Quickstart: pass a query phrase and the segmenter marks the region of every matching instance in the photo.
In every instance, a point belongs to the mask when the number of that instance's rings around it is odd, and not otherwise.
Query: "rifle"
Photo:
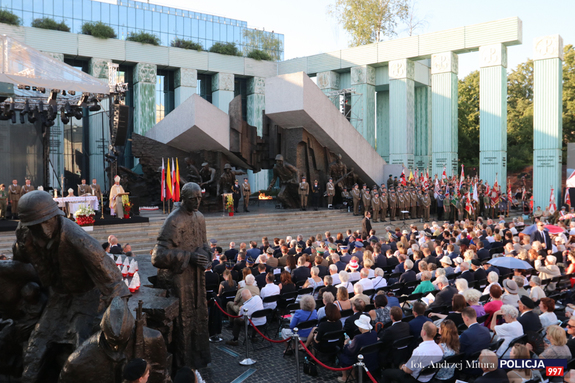
[[[143,330],[145,323],[145,317],[143,317],[142,311],[143,301],[139,299],[138,303],[138,307],[136,313],[135,339],[134,346],[134,358],[144,358],[144,339]]]

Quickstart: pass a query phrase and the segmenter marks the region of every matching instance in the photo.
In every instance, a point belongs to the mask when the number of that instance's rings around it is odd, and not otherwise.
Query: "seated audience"
[[[344,348],[342,352],[339,356],[340,365],[343,367],[351,366],[357,362],[357,357],[361,348],[367,346],[371,345],[377,342],[377,336],[370,322],[370,318],[366,315],[360,315],[354,322],[354,327],[359,329],[360,334],[351,339],[346,340]],[[369,370],[373,371],[377,369],[378,365],[377,353],[372,353],[365,355],[364,362]],[[342,377],[338,378],[338,382],[344,382],[348,380],[347,371],[343,371]]]
[[[509,358],[509,352],[508,348],[511,341],[520,336],[524,335],[523,328],[520,322],[517,321],[518,314],[518,310],[514,307],[510,305],[503,305],[500,310],[496,311],[493,315],[490,328],[498,337],[500,339],[504,339],[504,341],[497,351],[497,356],[505,358]],[[505,323],[497,326],[497,322],[500,317],[503,317]]]

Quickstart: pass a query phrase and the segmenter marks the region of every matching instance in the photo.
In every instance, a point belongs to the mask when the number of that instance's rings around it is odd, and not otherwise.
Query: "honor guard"
[[[422,218],[423,216],[424,206],[423,202],[424,196],[423,197],[424,192],[422,192],[423,188],[417,190],[417,218]]]
[[[86,184],[86,180],[82,178],[80,186],[79,184],[78,187],[78,196],[83,196],[89,194],[91,195],[91,190],[90,186]]]
[[[21,189],[21,197],[27,193],[35,190],[33,185],[31,185],[31,181],[28,179],[26,179],[25,184]]]
[[[306,182],[306,178],[307,177],[303,176],[299,185],[298,193],[300,197],[301,210],[306,210],[307,206],[309,191],[310,193],[310,188],[309,183]]]
[[[16,217],[17,216],[18,208],[18,203],[21,195],[21,191],[22,187],[17,184],[17,180],[14,179],[8,189],[9,198],[7,203],[11,205],[12,218]]]
[[[6,212],[7,206],[8,194],[6,190],[5,191],[5,186],[4,184],[0,184],[0,220],[2,220],[6,219]]]
[[[397,213],[399,217],[400,220],[405,219],[405,214],[401,212],[406,210],[405,209],[405,196],[402,188],[398,186],[397,197],[398,202],[397,205]]]
[[[417,216],[417,194],[413,185],[410,189],[409,193],[410,199],[410,218],[414,220]]]
[[[446,193],[443,201],[443,205],[444,219],[449,221],[450,220],[451,200],[449,193]]]
[[[394,182],[391,174],[390,174],[388,179],[387,182],[387,188],[390,189],[392,187],[394,187]]]
[[[360,215],[359,214],[359,206],[361,198],[361,192],[357,183],[355,183],[353,188],[351,192],[352,200],[353,198],[353,204],[354,216]]]
[[[377,186],[371,200],[371,204],[373,212],[372,214],[372,218],[371,218],[374,223],[379,221],[378,220],[380,215],[380,203],[379,194],[377,191]]]
[[[387,213],[388,209],[388,196],[386,190],[386,189],[382,184],[382,190],[380,194],[380,222],[386,222]]]
[[[431,199],[428,193],[423,190],[423,217],[425,222],[428,222],[430,219],[430,215]]]
[[[389,199],[390,219],[391,221],[395,221],[396,212],[397,206],[397,196],[396,196],[394,187],[390,187]]]
[[[249,206],[249,200],[251,193],[251,188],[247,178],[244,178],[244,182],[242,185],[242,192],[244,200],[244,212],[249,212],[248,208]]]
[[[371,210],[371,194],[368,188],[367,189],[367,185],[364,184],[363,189],[364,187],[362,197],[363,211],[364,213]]]
[[[335,186],[333,182],[333,180],[330,176],[329,180],[326,185],[326,190],[328,201],[328,209],[333,209],[333,198],[335,195]]]

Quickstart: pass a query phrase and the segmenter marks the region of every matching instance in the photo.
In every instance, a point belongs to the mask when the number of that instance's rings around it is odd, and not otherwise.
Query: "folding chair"
[[[410,346],[414,340],[414,336],[406,336],[408,337],[401,338],[393,342],[392,349],[394,368],[398,368],[400,364],[406,363],[411,355],[411,350]]]
[[[321,351],[316,348],[317,343],[312,341],[312,347],[315,352],[314,353],[319,360],[323,362],[327,362],[335,365],[335,361],[336,357],[339,353],[343,347],[345,336],[344,330],[338,330],[336,331],[328,332],[323,335],[322,343],[329,345],[329,352]],[[324,349],[328,349],[327,347]]]
[[[252,321],[255,319],[265,317],[266,319],[265,324],[257,326],[258,330],[260,330],[265,336],[269,337],[268,330],[269,322],[273,313],[273,309],[264,309],[253,312],[251,316]],[[251,323],[248,327],[248,334],[251,330],[251,335],[252,343],[256,338],[256,331],[252,328]],[[261,349],[272,347],[274,343],[268,342],[268,346],[261,347]],[[243,342],[247,342],[246,338]]]

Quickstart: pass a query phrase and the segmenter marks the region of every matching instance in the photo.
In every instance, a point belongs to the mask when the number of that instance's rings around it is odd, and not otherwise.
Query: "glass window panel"
[[[33,0],[24,0],[22,4],[22,8],[21,9],[25,11],[32,12],[33,12]]]
[[[190,32],[192,37],[195,38],[199,37],[199,20],[193,19],[191,19],[191,30]]]
[[[126,39],[128,35],[127,31],[127,27],[124,25],[118,27],[118,38],[124,40]]]
[[[219,25],[221,24],[216,23],[212,23],[213,34],[212,36],[213,40],[218,41],[220,41]]]
[[[227,34],[227,30],[228,26],[225,24],[220,24],[220,36],[221,40],[228,42],[233,42],[233,39],[228,39]]]
[[[152,12],[148,10],[145,10],[143,11],[144,15],[144,22],[147,30],[153,30],[155,29],[153,25],[152,16]]]
[[[27,26],[31,25],[32,22],[34,18],[34,16],[32,12],[24,11],[23,14],[23,25]]]
[[[103,21],[101,15],[101,3],[98,1],[92,1],[92,16],[91,20],[94,21]]]
[[[63,7],[64,1],[62,0],[54,0],[53,5],[53,14],[57,17],[62,17],[64,16],[63,9],[64,5]]]
[[[177,25],[176,24],[176,17],[174,14],[170,14],[168,17],[168,27],[166,31],[169,33],[175,33]]]
[[[230,25],[228,25],[226,31],[227,29],[227,41],[230,42],[235,42],[234,35],[234,27]]]
[[[204,47],[205,45],[205,50],[209,50],[212,46],[213,45],[213,41],[211,40],[206,39],[205,42]]]
[[[106,3],[101,3],[101,9],[100,13],[101,17],[101,21],[107,24],[110,24],[110,4]]]
[[[211,22],[207,22],[206,25],[206,38],[211,40],[213,37],[213,23]]]
[[[206,22],[203,20],[199,20],[199,31],[198,36],[201,38],[206,38]]]
[[[168,14],[166,13],[162,13],[161,16],[161,24],[160,31],[167,34],[169,25],[168,24]]]
[[[40,14],[44,13],[44,9],[43,2],[42,0],[34,0],[34,12],[36,13],[40,13]],[[51,14],[51,12],[47,12],[45,13]]]
[[[130,8],[132,7],[128,8],[128,13],[127,26],[130,27],[135,27],[136,25],[136,12],[135,8]]]
[[[175,31],[177,35],[182,36],[183,36],[184,32],[184,17],[180,16],[177,16],[176,19],[176,26]]]
[[[183,29],[181,33],[179,33],[187,38],[190,38],[191,36],[191,25],[192,21],[190,18],[186,17],[184,17],[183,20]]]
[[[111,4],[110,7],[110,23],[114,25],[118,25],[120,24],[119,19],[119,6],[114,4]]]
[[[148,4],[149,8],[149,10],[154,11],[156,11],[156,5],[152,4]]]
[[[84,20],[89,21],[91,21],[91,4],[90,0],[83,0],[82,5],[82,14],[81,14]],[[80,17],[80,14],[78,14],[76,9],[76,13],[75,15],[76,17]]]
[[[170,38],[168,33],[164,33],[164,32],[160,34],[161,41],[161,45],[168,46],[170,45]]]
[[[82,25],[84,21],[80,19],[73,19],[72,25],[71,26],[68,22],[67,24],[71,27],[71,32],[74,33],[81,33],[82,27]]]
[[[233,27],[234,35],[234,43],[235,41],[238,46],[241,42],[241,38],[242,34],[241,27],[237,26],[235,26]]]
[[[162,30],[161,29],[161,14],[157,12],[151,12],[153,21],[152,26],[153,24],[153,30],[158,31]]]
[[[144,10],[140,9],[136,9],[136,15],[135,24],[137,28],[142,29],[146,28],[147,30],[148,28],[147,24],[145,28],[144,24]]]
[[[128,24],[127,25],[128,15],[127,17],[128,12],[128,8],[124,6],[119,6],[119,19],[118,24],[121,25],[127,26]]]

